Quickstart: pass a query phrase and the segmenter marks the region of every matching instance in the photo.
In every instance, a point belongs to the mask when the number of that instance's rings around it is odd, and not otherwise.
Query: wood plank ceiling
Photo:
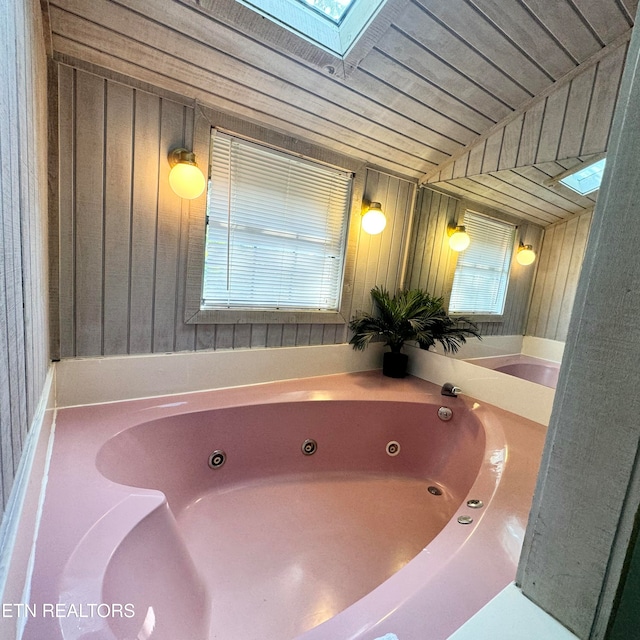
[[[377,168],[436,185],[453,193],[474,198],[544,226],[593,206],[593,198],[573,197],[565,188],[548,188],[545,182],[591,153],[605,152],[611,109],[597,106],[613,104],[620,74],[605,86],[593,71],[609,53],[626,47],[639,0],[389,0],[373,24],[366,43],[344,61],[324,52],[232,0],[48,0],[55,57],[63,63],[91,65],[122,74],[368,162]],[[521,119],[515,150],[525,137],[522,121],[527,113],[551,111],[551,100],[569,82],[572,89],[565,92],[562,122],[555,128],[555,154],[530,158],[526,164],[502,162],[483,170],[492,139],[499,130],[501,148],[508,143],[510,122]],[[587,153],[579,153],[591,123],[587,110],[598,107],[607,111],[607,130]],[[574,102],[585,114],[581,126],[568,117]],[[568,138],[573,126],[582,143],[559,145],[562,135]],[[546,129],[539,125],[536,145],[548,144]],[[586,107],[580,105],[577,77],[591,78],[581,83]],[[454,173],[454,160],[465,156],[465,171]],[[469,171],[474,151],[480,159],[476,173]]]

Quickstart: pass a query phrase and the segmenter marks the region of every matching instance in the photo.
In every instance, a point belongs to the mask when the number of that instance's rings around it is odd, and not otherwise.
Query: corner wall
[[[4,509],[10,494],[29,428],[43,391],[48,368],[47,265],[47,65],[40,6],[37,0],[13,0],[0,3],[0,147],[3,153],[0,168],[0,507]]]
[[[193,147],[194,104],[189,100],[128,79],[58,64],[60,174],[59,215],[58,298],[59,312],[53,322],[60,330],[60,354],[61,358],[226,349],[302,346],[344,343],[347,339],[346,325],[298,324],[185,324],[183,320],[187,257],[189,203],[178,198],[168,187],[167,151],[177,146]],[[348,318],[359,309],[370,309],[369,291],[376,283],[393,290],[398,287],[415,188],[415,183],[368,169],[363,199],[382,203],[388,218],[387,228],[379,237],[360,233],[347,259],[354,261],[354,279],[345,285],[351,288],[352,307],[344,311]],[[360,225],[357,210],[351,224]]]
[[[545,228],[543,241],[538,257],[538,265],[527,325],[527,335],[559,341],[565,341],[591,224],[593,212],[589,211],[564,222]]]

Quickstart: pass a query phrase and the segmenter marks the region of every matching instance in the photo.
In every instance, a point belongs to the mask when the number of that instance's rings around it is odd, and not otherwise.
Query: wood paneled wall
[[[427,188],[421,188],[419,192],[415,218],[409,246],[409,257],[407,273],[407,286],[423,288],[433,295],[444,296],[446,300],[450,294],[456,262],[456,253],[449,248],[447,229],[448,224],[453,223],[463,215],[465,206],[486,213],[492,212],[465,202],[446,194]],[[482,335],[519,335],[524,333],[532,285],[535,272],[535,267],[522,267],[514,261],[511,270],[509,285],[502,322],[480,322],[479,328]],[[528,223],[520,223],[518,227],[518,236],[524,243],[539,246],[542,236],[542,228]],[[506,217],[497,212],[493,212],[494,216],[503,219]]]
[[[640,264],[637,258],[640,230],[637,223],[640,194],[640,132],[637,109],[640,104],[640,30],[634,33],[614,119],[608,164],[595,213],[564,351],[564,362],[559,379],[516,580],[525,595],[582,639],[637,638],[638,593],[633,594],[634,614],[612,633],[611,621],[620,604],[621,588],[637,582],[637,576],[629,572],[631,555],[638,542],[638,513],[640,509],[638,399],[634,391],[640,384],[640,335],[638,331]]]
[[[538,268],[527,326],[527,335],[561,341],[565,341],[577,286],[589,233],[593,212],[588,212],[567,221],[546,228],[541,249],[538,256]]]
[[[177,96],[111,79],[65,65],[58,65],[60,173],[59,222],[59,324],[61,357],[133,354],[208,349],[250,348],[342,343],[348,338],[346,325],[294,324],[184,324],[184,301],[187,260],[189,203],[181,200],[169,189],[167,151],[176,146],[193,146],[194,104]],[[370,308],[369,290],[377,284],[393,289],[399,287],[410,215],[415,189],[414,183],[373,170],[368,170],[363,199],[381,202],[388,216],[388,226],[379,237],[360,233],[353,249],[355,264],[351,308],[347,310],[349,317],[357,310]],[[351,222],[359,226],[359,218]]]
[[[627,53],[629,33],[627,33],[535,98],[527,105],[495,126],[460,153],[454,154],[449,161],[427,176],[427,182],[433,183],[547,162],[606,152],[616,100]]]
[[[0,170],[0,507],[4,508],[11,489],[27,432],[42,392],[48,367],[47,270],[47,66],[39,3],[34,0],[17,0],[0,3],[0,144],[2,155]]]

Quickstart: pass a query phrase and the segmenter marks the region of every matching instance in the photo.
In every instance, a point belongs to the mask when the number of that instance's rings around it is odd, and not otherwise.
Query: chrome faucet
[[[451,383],[447,382],[442,386],[441,391],[441,395],[445,396],[454,397],[458,397],[456,396],[463,391],[459,388]]]

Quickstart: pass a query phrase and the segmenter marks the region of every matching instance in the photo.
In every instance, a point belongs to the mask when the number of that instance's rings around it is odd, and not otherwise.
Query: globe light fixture
[[[169,152],[168,159],[172,168],[169,174],[169,183],[174,192],[180,197],[186,199],[194,199],[200,196],[203,192],[206,185],[206,181],[202,172],[198,167],[195,160],[195,154],[183,148],[178,148]]]
[[[516,260],[519,264],[523,266],[527,266],[533,263],[536,259],[536,255],[532,248],[532,245],[528,245],[520,244],[516,256]]]
[[[381,208],[381,203],[377,202],[371,202],[366,211],[363,212],[362,217],[362,229],[369,234],[374,235],[381,233],[386,225],[386,217]]]
[[[470,238],[463,225],[451,225],[448,227],[449,245],[453,251],[460,252],[468,248],[470,242]]]

